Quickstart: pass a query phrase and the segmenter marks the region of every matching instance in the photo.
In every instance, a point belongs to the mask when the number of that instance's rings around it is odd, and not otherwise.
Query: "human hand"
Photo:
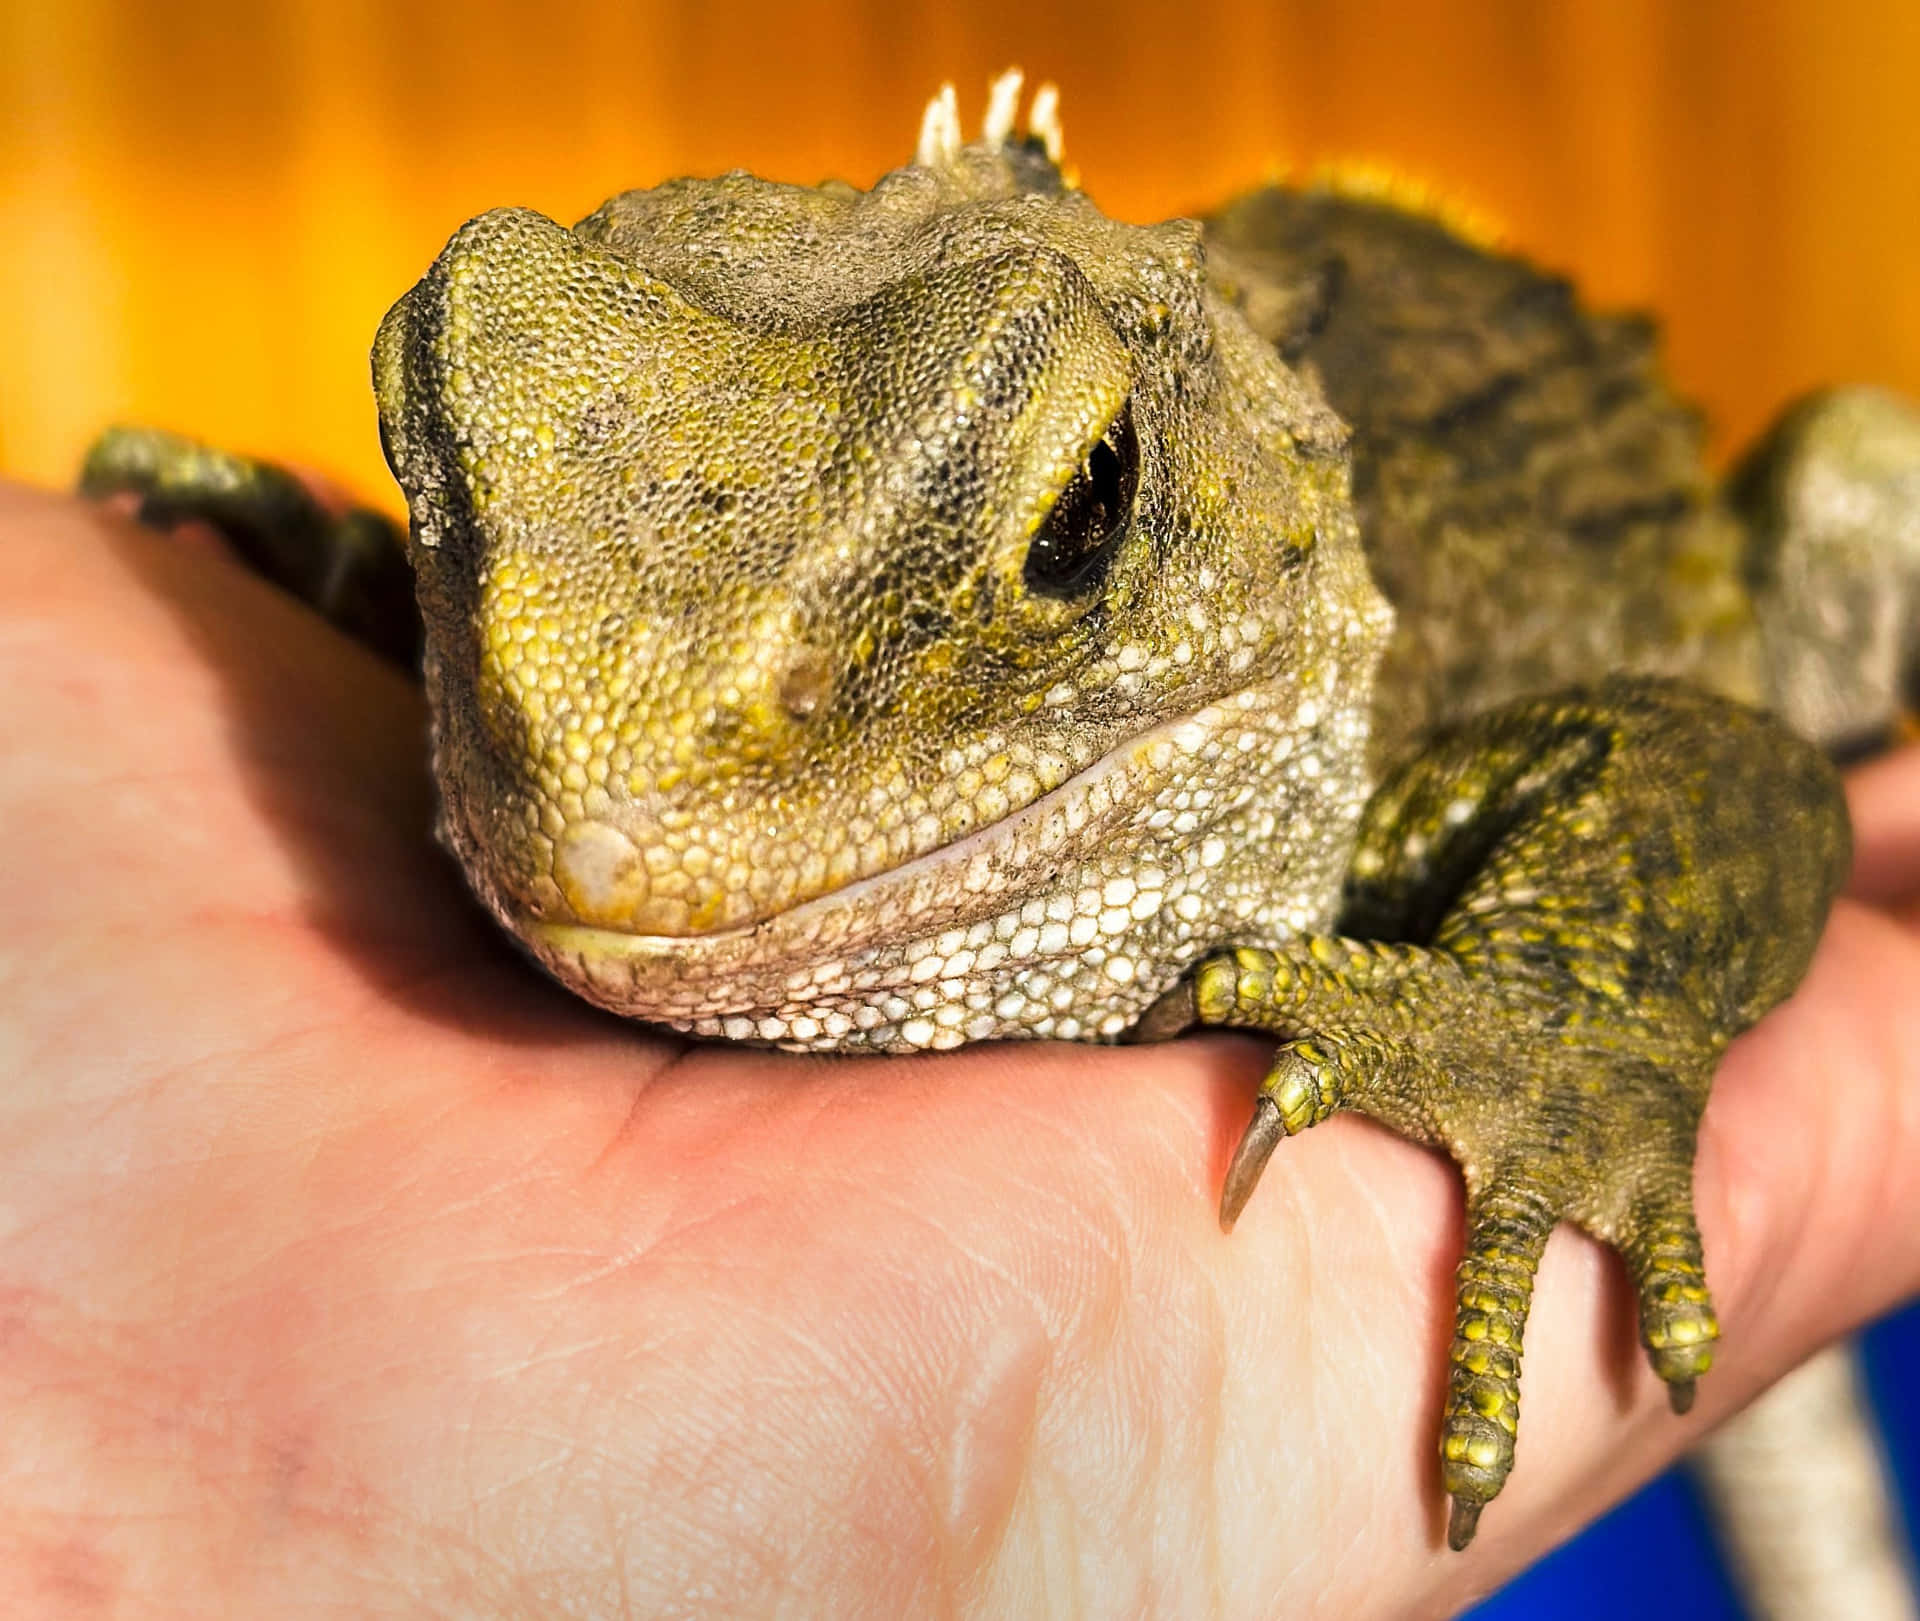
[[[1814,1346],[1920,1287],[1919,750],[1856,779],[1863,903],[1839,908],[1805,990],[1730,1053],[1703,1128],[1697,1198],[1725,1346],[1690,1418],[1674,1419],[1635,1342],[1630,1296],[1610,1256],[1568,1231],[1550,1245],[1530,1324],[1519,1466],[1467,1555],[1446,1554],[1435,1447],[1460,1219],[1456,1174],[1440,1159],[1344,1117],[1284,1145],[1231,1239],[1214,1222],[1219,1178],[1265,1062],[1262,1043],[1220,1034],[1147,1049],[1008,1044],[905,1059],[806,1058],[680,1043],[596,1014],[538,978],[482,919],[431,845],[422,707],[404,680],[189,536],[158,537],[68,499],[0,487],[0,883],[0,1608],[9,1613],[451,1614],[1404,1616],[1449,1613],[1600,1511]]]

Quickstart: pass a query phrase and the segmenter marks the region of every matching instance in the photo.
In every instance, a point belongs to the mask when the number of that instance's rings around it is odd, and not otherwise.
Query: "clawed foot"
[[[80,492],[91,497],[136,496],[142,521],[162,529],[190,520],[207,523],[222,535],[250,568],[306,603],[341,630],[396,663],[411,668],[418,664],[421,630],[403,531],[382,515],[364,507],[332,512],[298,478],[281,468],[156,429],[118,426],[105,432],[89,450],[80,479]]]
[[[1676,1412],[1687,1412],[1718,1336],[1690,1194],[1695,1135],[1713,1073],[1729,1039],[1793,989],[1847,861],[1844,813],[1826,763],[1753,712],[1661,684],[1620,682],[1594,693],[1513,706],[1438,740],[1385,783],[1369,807],[1348,892],[1347,921],[1395,938],[1300,937],[1277,949],[1239,949],[1212,955],[1146,1013],[1140,1034],[1161,1037],[1193,1023],[1263,1029],[1281,1043],[1226,1177],[1220,1217],[1231,1228],[1281,1141],[1347,1108],[1451,1154],[1467,1181],[1467,1244],[1459,1269],[1440,1453],[1452,1548],[1464,1548],[1513,1467],[1524,1333],[1538,1264],[1553,1226],[1570,1220],[1621,1252],[1637,1290],[1642,1341]],[[1725,795],[1723,781],[1765,764],[1748,800]]]
[[[1193,977],[1190,1000],[1201,1022],[1272,1029],[1284,1039],[1226,1175],[1220,1219],[1231,1228],[1280,1142],[1348,1107],[1373,1115],[1409,1136],[1446,1147],[1468,1173],[1468,1243],[1456,1277],[1456,1313],[1440,1451],[1444,1487],[1454,1501],[1448,1542],[1462,1549],[1512,1468],[1518,1428],[1521,1355],[1536,1270],[1552,1226],[1565,1218],[1594,1231],[1626,1256],[1639,1293],[1643,1342],[1678,1411],[1689,1405],[1718,1333],[1704,1279],[1689,1190],[1694,1130],[1717,1048],[1655,1064],[1600,1030],[1578,1044],[1526,1030],[1521,1010],[1430,949],[1315,938],[1281,952],[1242,950],[1206,960]],[[1434,1022],[1427,1029],[1411,1029],[1410,1007]]]

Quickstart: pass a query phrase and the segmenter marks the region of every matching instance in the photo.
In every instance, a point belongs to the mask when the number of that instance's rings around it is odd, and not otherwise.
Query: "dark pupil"
[[[1074,477],[1062,491],[1029,548],[1024,572],[1029,588],[1045,595],[1073,594],[1093,583],[1130,518],[1138,481],[1138,446],[1129,405],[1124,407]]]

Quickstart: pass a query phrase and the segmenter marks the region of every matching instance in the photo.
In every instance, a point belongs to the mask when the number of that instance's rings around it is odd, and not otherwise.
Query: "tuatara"
[[[1619,1249],[1636,1284],[1646,1350],[1683,1411],[1717,1338],[1690,1201],[1694,1130],[1727,1042],[1795,988],[1848,862],[1848,824],[1828,751],[1874,744],[1895,726],[1920,624],[1920,415],[1876,391],[1837,391],[1797,407],[1724,485],[1704,472],[1696,416],[1662,382],[1648,324],[1584,311],[1564,281],[1391,200],[1331,186],[1256,191],[1207,220],[1141,228],[1105,218],[1064,169],[1050,90],[1020,127],[1014,74],[995,85],[982,139],[963,145],[950,89],[929,108],[915,161],[864,191],[727,176],[618,195],[571,230],[519,209],[468,223],[381,325],[373,359],[384,446],[410,504],[416,621],[398,538],[369,513],[329,516],[277,470],[136,429],[109,434],[88,463],[89,489],[137,489],[153,516],[210,515],[267,571],[399,658],[422,629],[445,838],[488,907],[550,973],[600,1005],[704,1036],[844,1051],[935,1049],[988,1038],[1165,1038],[1198,1021],[1269,1030],[1280,1047],[1222,1196],[1230,1224],[1279,1139],[1350,1107],[1454,1156],[1470,1209],[1440,1453],[1458,1548],[1512,1467],[1521,1345],[1535,1266],[1552,1225],[1570,1219]]]

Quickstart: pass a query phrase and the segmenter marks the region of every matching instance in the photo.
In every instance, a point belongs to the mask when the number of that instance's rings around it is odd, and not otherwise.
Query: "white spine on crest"
[[[992,82],[982,132],[985,141],[995,144],[1004,143],[1014,135],[1024,75],[1018,68],[1010,68]]]
[[[914,161],[920,166],[930,168],[951,166],[958,158],[963,142],[954,86],[948,82],[925,107]],[[982,131],[983,143],[992,147],[1014,140],[1019,126],[1020,98],[1024,80],[1020,70],[1012,67],[992,81]],[[1056,86],[1048,82],[1037,89],[1029,111],[1027,135],[1040,142],[1049,161],[1058,166],[1063,155],[1063,138],[1059,115],[1059,93]]]
[[[1029,116],[1029,133],[1041,141],[1048,160],[1057,166],[1062,160],[1064,144],[1059,112],[1059,92],[1057,86],[1050,82],[1041,85],[1035,93]]]
[[[953,85],[948,82],[928,105],[923,116],[915,158],[917,165],[932,168],[948,166],[957,158],[961,143],[956,93]]]

